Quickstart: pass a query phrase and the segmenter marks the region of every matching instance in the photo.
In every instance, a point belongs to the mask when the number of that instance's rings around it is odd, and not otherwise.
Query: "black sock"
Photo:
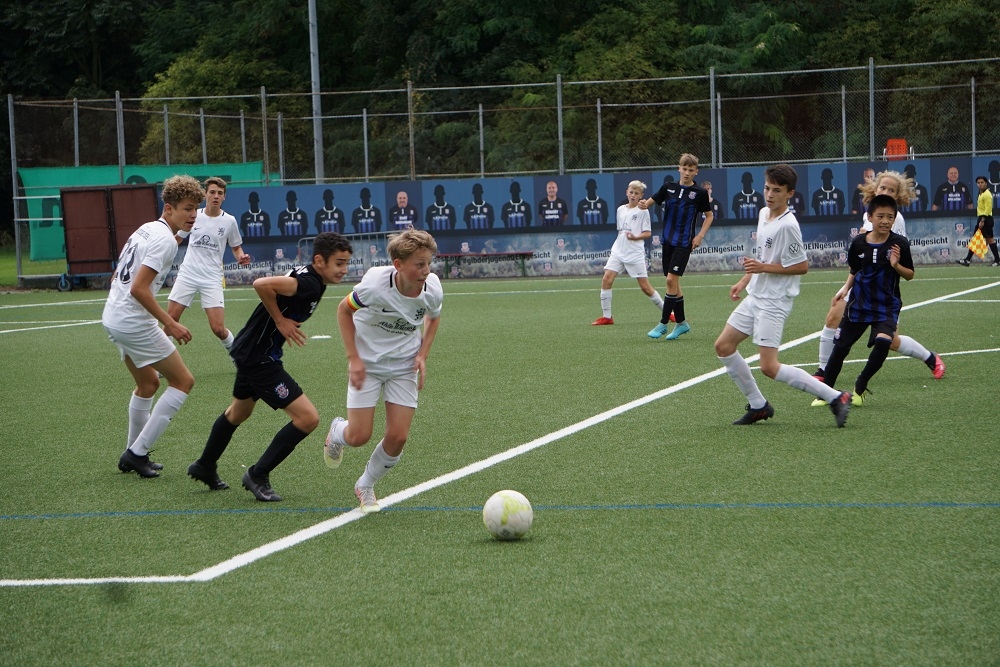
[[[892,340],[887,338],[877,337],[874,343],[866,364],[856,380],[855,385],[856,392],[860,393],[866,390],[870,380],[882,366],[888,355]]]
[[[830,387],[834,387],[845,360],[851,348],[839,346],[835,343],[833,349],[825,367],[823,382]]]
[[[682,296],[676,298],[674,310],[675,319],[677,323],[681,323],[685,321],[684,306],[684,300]]]
[[[300,430],[290,422],[277,432],[272,441],[260,458],[254,465],[252,474],[257,476],[270,473],[294,450],[298,443],[307,437],[309,434]]]
[[[936,355],[932,350],[927,359],[924,360],[925,365],[933,371],[936,365]]]
[[[677,299],[675,295],[666,294],[664,298],[664,302],[661,319],[661,324],[666,325],[669,323],[671,313],[674,312],[675,306]]]
[[[995,241],[988,245],[993,255],[996,262],[1000,264],[1000,253],[998,253],[998,249],[997,242]]]
[[[963,261],[968,262],[970,262],[974,255],[973,251],[969,250],[967,256]]]
[[[224,413],[218,417],[213,426],[199,461],[213,468],[227,447],[238,426],[231,424]]]

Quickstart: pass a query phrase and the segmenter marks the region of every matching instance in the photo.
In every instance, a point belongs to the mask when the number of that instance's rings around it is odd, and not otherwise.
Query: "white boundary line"
[[[79,579],[0,580],[0,587],[16,587],[62,585],[82,585],[128,583],[178,583],[211,581],[223,575],[367,516],[358,509],[354,509],[241,554],[187,576],[161,576]],[[390,495],[379,500],[381,507],[388,507],[428,491],[479,472],[485,469],[556,441],[629,411],[724,374],[726,369],[722,367],[611,409],[531,441]],[[1000,285],[998,281],[990,284],[906,306],[902,310],[918,308]],[[819,331],[780,345],[780,350],[789,349],[819,337]],[[759,354],[746,358],[748,363],[759,360]]]

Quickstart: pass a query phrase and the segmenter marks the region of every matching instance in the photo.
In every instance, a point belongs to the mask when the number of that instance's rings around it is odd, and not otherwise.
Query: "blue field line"
[[[752,509],[1000,509],[1000,502],[972,502],[927,501],[923,502],[828,502],[824,503],[792,502],[726,503],[673,503],[586,505],[534,505],[534,511],[658,510],[721,509],[729,510]],[[249,514],[304,514],[315,513],[338,514],[350,511],[354,507],[320,507],[298,508],[267,507],[263,508],[236,508],[222,509],[123,511],[25,515],[0,515],[0,521],[48,520],[92,518],[143,518],[162,516],[230,515]],[[420,506],[408,507],[392,506],[382,510],[388,512],[482,512],[483,506],[452,507],[446,506]]]

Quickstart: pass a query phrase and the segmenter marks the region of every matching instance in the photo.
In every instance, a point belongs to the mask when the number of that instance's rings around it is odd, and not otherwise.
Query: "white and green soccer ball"
[[[533,522],[533,511],[530,503],[524,495],[516,491],[510,490],[502,490],[493,494],[486,502],[483,509],[483,521],[488,531],[496,538],[500,540],[517,540],[527,533]]]

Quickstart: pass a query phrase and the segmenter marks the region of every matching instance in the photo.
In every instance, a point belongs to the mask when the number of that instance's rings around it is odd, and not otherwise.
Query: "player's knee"
[[[727,341],[721,337],[716,340],[714,345],[716,354],[719,357],[727,357],[733,354],[735,348]]]
[[[828,313],[825,322],[825,326],[828,328],[837,328],[839,324],[841,318],[839,313],[837,313],[835,309],[831,309]]]
[[[759,364],[761,372],[767,377],[771,379],[775,379],[779,371],[781,364],[775,361],[765,360],[761,359]]]
[[[212,325],[212,331],[215,336],[221,340],[225,340],[229,333],[228,329],[223,325]]]
[[[360,447],[368,443],[372,436],[372,432],[371,428],[364,429],[356,427],[349,423],[347,428],[344,433],[344,440],[347,445],[353,447]]]
[[[186,368],[184,373],[179,376],[169,380],[169,385],[187,394],[191,393],[195,384],[195,378]]]
[[[319,414],[314,410],[312,412],[297,416],[293,421],[296,427],[301,431],[305,433],[312,433],[319,425]]]

